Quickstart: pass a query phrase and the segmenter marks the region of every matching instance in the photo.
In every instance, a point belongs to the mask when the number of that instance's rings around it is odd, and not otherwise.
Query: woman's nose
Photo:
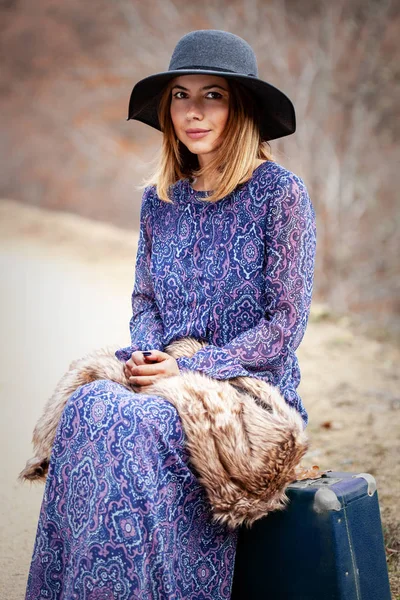
[[[200,102],[196,101],[193,100],[189,105],[187,109],[187,119],[189,120],[195,118],[199,120],[203,119],[203,111]]]

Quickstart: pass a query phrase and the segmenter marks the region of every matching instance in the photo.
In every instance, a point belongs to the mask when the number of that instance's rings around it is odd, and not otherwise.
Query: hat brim
[[[183,69],[156,74],[145,78],[135,85],[131,94],[128,113],[128,120],[132,119],[137,120],[161,131],[157,112],[163,89],[170,80],[183,75],[198,74],[213,75],[240,82],[245,87],[254,94],[260,113],[260,130],[261,138],[265,141],[276,139],[295,133],[296,127],[295,110],[291,101],[282,91],[268,83],[255,77],[228,72],[215,71],[203,69]]]

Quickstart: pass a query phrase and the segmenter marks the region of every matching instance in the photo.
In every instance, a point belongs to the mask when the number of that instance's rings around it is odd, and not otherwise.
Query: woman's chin
[[[181,140],[183,144],[187,147],[190,152],[194,154],[206,154],[214,151],[216,145],[214,141],[208,140],[204,138],[196,140],[185,137],[185,141]]]

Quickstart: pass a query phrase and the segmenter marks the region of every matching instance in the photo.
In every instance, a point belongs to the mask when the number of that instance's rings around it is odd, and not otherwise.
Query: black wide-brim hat
[[[276,87],[258,78],[258,70],[256,57],[252,48],[245,40],[231,33],[217,30],[198,30],[186,34],[176,45],[167,71],[152,75],[141,80],[134,86],[130,98],[128,118],[140,121],[161,131],[157,111],[164,87],[172,79],[183,75],[198,74],[215,75],[239,82],[252,93],[260,116],[260,132],[262,140],[266,141],[286,136],[295,132],[296,124],[294,106],[288,97]]]

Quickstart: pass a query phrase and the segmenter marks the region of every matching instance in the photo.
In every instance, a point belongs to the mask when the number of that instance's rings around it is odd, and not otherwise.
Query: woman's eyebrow
[[[217,84],[215,84],[211,85],[205,86],[200,89],[200,91],[203,91],[208,90],[214,88],[218,88],[224,91],[228,91],[227,88],[224,87]],[[174,85],[172,88],[172,90],[176,88],[180,89],[184,91],[190,91],[189,89],[184,87],[185,86],[178,85]]]
[[[216,84],[213,85],[205,86],[202,88],[200,89],[205,90],[207,90],[213,88],[218,88],[225,91],[228,91],[227,88],[224,87],[220,85]]]

